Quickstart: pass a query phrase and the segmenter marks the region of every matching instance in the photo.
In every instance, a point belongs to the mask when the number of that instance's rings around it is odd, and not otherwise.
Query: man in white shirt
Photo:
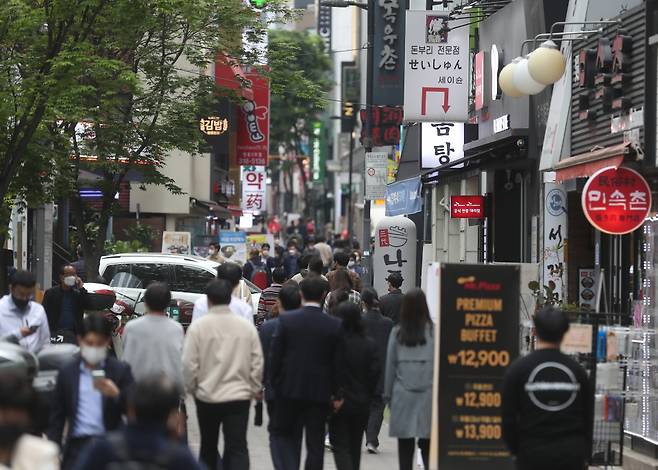
[[[242,278],[242,268],[238,265],[234,263],[225,263],[217,267],[217,278],[227,280],[231,285],[233,290],[233,294],[230,301],[229,308],[233,313],[253,323],[254,321],[254,313],[253,306],[241,298],[235,295],[235,291],[240,286]],[[195,301],[192,318],[192,323],[208,313],[208,298],[204,295]]]
[[[10,281],[10,294],[3,296],[0,300],[0,337],[16,341],[30,352],[36,353],[50,343],[50,329],[44,308],[39,304],[31,300],[34,294],[35,282],[34,276],[28,271],[19,270],[15,272]]]

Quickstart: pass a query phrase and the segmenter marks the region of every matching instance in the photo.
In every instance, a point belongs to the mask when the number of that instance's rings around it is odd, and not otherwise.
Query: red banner
[[[269,83],[267,79],[255,72],[251,71],[245,74],[246,79],[251,82],[251,87],[253,91],[253,100],[246,100],[240,107],[237,114],[238,125],[237,130],[237,155],[238,165],[253,166],[266,166],[268,162],[269,144],[269,127],[270,119],[269,115],[270,99]]]
[[[475,110],[481,110],[484,106],[484,51],[479,51],[475,56]]]
[[[485,200],[483,196],[473,195],[475,196],[451,196],[451,202],[450,206],[451,218],[466,218],[481,219],[485,217],[485,212],[484,208],[485,204]]]

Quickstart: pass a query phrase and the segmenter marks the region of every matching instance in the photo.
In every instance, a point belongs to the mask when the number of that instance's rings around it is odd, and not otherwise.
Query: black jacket
[[[399,319],[402,299],[403,295],[401,290],[397,289],[383,296],[379,300],[379,305],[381,313],[386,317],[390,318],[396,326],[399,322]]]
[[[389,338],[393,325],[392,320],[382,315],[380,311],[376,310],[370,310],[364,314],[363,319],[366,335],[373,340],[376,346],[376,355],[378,362],[383,366],[386,362],[386,357]],[[384,374],[382,373],[378,382],[376,392],[379,395],[383,394],[384,382]]]
[[[263,383],[265,390],[265,401],[271,401],[275,399],[275,394],[269,379],[270,375],[269,370],[271,366],[271,345],[273,336],[279,323],[279,317],[264,322],[259,329],[259,333],[264,359],[264,367],[263,374],[264,378]]]
[[[349,412],[367,412],[377,387],[381,373],[381,365],[377,357],[376,345],[372,339],[349,332],[344,332],[341,337],[336,355],[336,365],[338,386],[337,391],[337,397],[345,400],[342,410]]]
[[[45,292],[42,304],[45,310],[48,320],[50,331],[53,336],[57,331],[61,313],[63,290],[61,286],[56,286],[49,289]],[[83,288],[72,288],[73,298],[73,314],[76,333],[81,333],[82,323],[84,315],[84,310],[86,305],[87,291]]]
[[[47,434],[49,439],[61,446],[64,426],[68,422],[67,433],[69,437],[74,428],[78,407],[80,368],[81,359],[80,355],[76,355],[73,360],[64,365],[59,372],[54,392],[52,397],[49,428]],[[129,365],[111,357],[107,357],[104,368],[106,377],[114,382],[121,392],[117,398],[103,398],[103,416],[106,431],[116,430],[121,423],[122,417],[126,411],[126,401],[127,395],[134,381]]]
[[[279,317],[279,324],[272,338],[269,376],[277,397],[294,400],[301,400],[323,404],[328,404],[335,390],[336,384],[335,358],[336,348],[339,339],[341,322],[337,318],[324,314],[319,307],[306,306],[294,311],[287,312]]]

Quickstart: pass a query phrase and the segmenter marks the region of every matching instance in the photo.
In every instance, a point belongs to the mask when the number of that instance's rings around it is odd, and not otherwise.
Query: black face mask
[[[5,449],[9,448],[13,448],[20,437],[27,432],[24,426],[12,423],[8,423],[4,424],[0,424],[0,447]]]
[[[29,299],[19,299],[12,295],[12,300],[18,309],[19,308],[20,310],[24,310],[27,306],[29,302]]]

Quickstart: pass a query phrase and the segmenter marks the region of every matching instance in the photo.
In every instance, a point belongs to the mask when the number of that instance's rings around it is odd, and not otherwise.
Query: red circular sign
[[[586,217],[593,226],[602,232],[615,235],[627,234],[639,228],[649,214],[651,207],[651,190],[645,179],[636,171],[629,168],[619,167],[621,168],[607,167],[596,172],[589,178],[583,190],[581,204]]]

